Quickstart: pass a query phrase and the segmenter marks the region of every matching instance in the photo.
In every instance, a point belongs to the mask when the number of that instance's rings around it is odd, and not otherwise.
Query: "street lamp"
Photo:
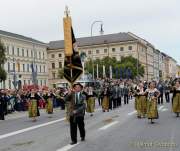
[[[93,28],[94,24],[98,23],[102,23],[100,25],[100,35],[103,35],[104,32],[103,27],[103,22],[100,20],[96,20],[98,21],[94,21],[91,25],[91,38],[93,33]]]
[[[103,22],[101,20],[98,20],[94,21],[91,25],[91,38],[93,35],[93,28],[96,23],[100,23],[100,35],[103,35],[104,32],[103,27]],[[93,81],[94,79],[94,66],[93,59],[92,57],[93,70]]]

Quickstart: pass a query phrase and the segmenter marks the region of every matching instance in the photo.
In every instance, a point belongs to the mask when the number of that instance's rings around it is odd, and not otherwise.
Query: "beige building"
[[[77,42],[80,53],[82,52],[86,53],[87,59],[91,58],[95,60],[96,59],[100,58],[101,59],[106,56],[113,57],[114,57],[118,60],[121,60],[121,57],[126,56],[132,56],[138,59],[140,62],[145,68],[145,73],[144,78],[145,80],[149,80],[154,79],[154,50],[155,50],[154,46],[146,41],[131,33],[116,33],[118,34],[113,34],[98,36],[89,37],[81,38],[77,38]],[[62,40],[60,41],[53,41],[49,43],[48,51],[49,64],[48,69],[49,67],[49,82],[53,85],[63,80],[58,77],[58,75],[59,69],[63,69],[64,57],[64,41]],[[158,61],[158,57],[156,57],[156,61]],[[137,69],[138,71],[138,66]]]
[[[177,61],[171,57],[168,58],[169,60],[168,59],[169,63],[168,61],[169,69],[169,75],[167,76],[174,78],[176,77],[176,71],[177,67],[176,69],[177,65]]]
[[[176,68],[176,77],[180,77],[180,65],[177,65]]]
[[[7,79],[4,83],[0,83],[0,88],[5,88],[9,89],[14,88],[13,83],[14,79],[14,75],[16,75],[17,79],[17,80],[21,80],[22,85],[27,85],[32,84],[32,74],[31,65],[34,61],[35,65],[35,71],[37,68],[37,81],[40,86],[48,85],[48,77],[47,60],[48,62],[47,55],[47,44],[41,42],[31,38],[16,34],[0,30],[0,38],[6,48],[6,54],[7,60],[4,66],[4,67],[7,72]]]
[[[77,42],[80,54],[82,52],[86,53],[87,59],[101,59],[105,57],[105,56],[114,57],[118,60],[121,60],[121,57],[126,56],[132,56],[138,59],[139,61],[145,68],[144,80],[159,80],[160,78],[164,78],[170,76],[174,76],[174,65],[176,64],[175,60],[168,56],[162,53],[158,50],[149,42],[137,36],[132,33],[128,32],[129,33],[121,33],[105,35],[81,38],[77,38]],[[62,78],[59,78],[59,69],[62,69],[64,65],[64,40],[58,41],[51,41],[47,50],[49,63],[48,67],[49,71],[49,83],[52,85],[64,81]],[[138,72],[138,66],[137,69]]]
[[[171,77],[174,78],[176,77],[177,69],[177,61],[168,55],[164,53],[160,53],[162,54],[163,63],[164,67],[163,72],[163,79],[167,79]]]

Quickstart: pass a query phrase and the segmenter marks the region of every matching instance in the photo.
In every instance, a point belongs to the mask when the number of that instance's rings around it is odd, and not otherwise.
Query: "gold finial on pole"
[[[65,16],[68,17],[70,16],[70,12],[68,8],[68,6],[66,6],[65,9]]]

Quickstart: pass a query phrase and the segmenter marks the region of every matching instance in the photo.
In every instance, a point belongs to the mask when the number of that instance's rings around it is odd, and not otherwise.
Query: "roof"
[[[46,45],[46,44],[42,42],[32,38],[17,34],[5,31],[1,30],[0,31],[0,36],[3,35],[3,36],[7,36],[20,39],[23,40],[29,41],[32,42],[41,44]]]
[[[82,47],[83,46],[100,45],[100,44],[115,43],[120,42],[133,41],[137,40],[136,38],[127,33],[123,32],[124,33],[118,33],[105,35],[89,37],[76,38],[78,45],[78,46]],[[64,40],[60,40],[58,41],[53,41],[49,42],[49,46],[48,49],[64,49]]]

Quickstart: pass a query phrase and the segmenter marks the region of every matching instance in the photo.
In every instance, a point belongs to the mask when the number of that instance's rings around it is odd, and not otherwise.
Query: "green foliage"
[[[5,81],[7,77],[7,74],[5,70],[1,67],[0,68],[0,82]]]
[[[113,72],[113,78],[117,77],[116,76],[115,68],[116,69],[122,69],[122,71],[124,71],[128,69],[131,70],[131,78],[136,78],[137,76],[141,76],[141,78],[144,74],[144,68],[139,62],[139,61],[131,56],[127,56],[129,57],[123,57],[122,56],[121,61],[117,61],[116,58],[114,58],[106,57],[100,60],[101,59],[99,59],[92,61],[92,59],[86,62],[85,67],[85,71],[89,73],[93,74],[93,65],[94,67],[94,74],[96,78],[97,72],[97,65],[98,63],[99,77],[103,78],[103,65],[105,65],[106,72],[106,76],[109,77],[110,73],[109,72],[109,66],[112,66]],[[123,72],[122,75],[123,78],[127,78],[127,73]],[[120,76],[120,73],[118,73],[118,76]]]
[[[63,68],[60,68],[58,71],[58,78],[62,79],[64,74]]]
[[[0,82],[5,81],[6,80],[7,74],[3,67],[5,62],[6,62],[6,57],[5,52],[6,50],[2,42],[0,40]]]

